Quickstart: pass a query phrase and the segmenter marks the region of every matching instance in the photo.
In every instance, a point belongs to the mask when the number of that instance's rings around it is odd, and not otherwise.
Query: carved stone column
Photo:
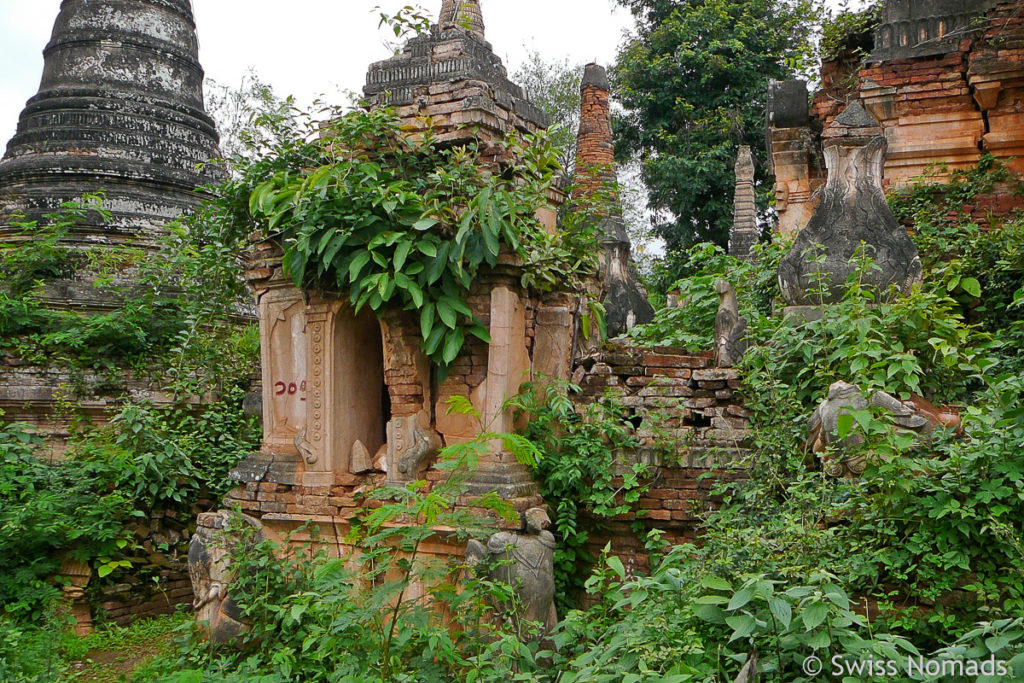
[[[303,294],[288,283],[276,283],[259,295],[258,302],[260,325],[264,423],[263,451],[269,454],[297,454],[296,439],[306,428],[307,359],[306,306]]]
[[[529,379],[530,363],[527,351],[525,310],[517,294],[507,287],[499,285],[491,293],[490,329],[491,341],[489,350],[484,409],[484,430],[491,432],[509,432],[514,428],[511,411],[504,409],[505,401],[517,394],[521,384]],[[475,496],[496,490],[504,499],[525,498],[537,494],[537,487],[526,467],[518,462],[513,455],[505,450],[499,439],[490,444],[491,452],[482,459],[469,484],[469,492]]]
[[[328,388],[332,380],[331,353],[332,336],[330,323],[333,316],[332,305],[321,300],[309,305],[306,316],[307,356],[308,377],[307,386],[307,417],[306,428],[297,441],[297,446],[306,463],[306,470],[303,476],[303,484],[307,486],[333,486],[335,474],[332,470],[327,451],[329,442],[328,428],[330,423],[328,417],[331,413],[331,396]]]

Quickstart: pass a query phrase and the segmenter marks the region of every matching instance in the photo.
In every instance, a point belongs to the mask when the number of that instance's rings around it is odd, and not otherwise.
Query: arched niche
[[[385,382],[382,326],[371,309],[365,308],[357,314],[349,304],[345,303],[336,312],[333,323],[333,382],[329,384],[333,399],[331,439],[332,469],[336,472],[352,472],[354,450],[361,447],[372,460],[386,442],[386,426],[391,417],[390,398]]]
[[[307,335],[309,348],[307,426],[301,450],[307,463],[303,481],[308,485],[333,485],[336,475],[367,471],[386,440],[386,426],[391,417],[390,399],[385,382],[383,336],[380,322],[371,310],[365,309],[357,313],[347,301],[317,299],[310,303],[307,313]]]

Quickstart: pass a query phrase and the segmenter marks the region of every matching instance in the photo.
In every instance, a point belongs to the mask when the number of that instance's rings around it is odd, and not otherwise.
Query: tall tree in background
[[[765,104],[769,80],[791,78],[811,50],[811,38],[815,15],[811,0],[619,0],[637,18],[637,31],[620,51],[618,64],[613,74],[617,97],[627,111],[618,121],[617,140],[620,159],[640,155],[653,209],[657,211],[656,232],[664,238],[670,251],[705,240],[726,244],[733,211],[734,167],[738,145],[748,144],[756,151],[760,207],[767,207],[768,173],[765,146]]]
[[[553,144],[558,151],[560,163],[570,176],[575,169],[576,137],[579,124],[581,99],[580,88],[584,65],[570,63],[567,59],[548,61],[537,51],[531,49],[525,62],[515,73],[512,80],[526,90],[531,102],[547,114],[551,121],[549,132]]]

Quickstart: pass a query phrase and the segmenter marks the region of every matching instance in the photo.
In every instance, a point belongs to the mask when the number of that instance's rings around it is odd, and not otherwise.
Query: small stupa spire
[[[485,41],[485,27],[479,0],[443,0],[439,24],[442,30],[453,28],[461,28]]]

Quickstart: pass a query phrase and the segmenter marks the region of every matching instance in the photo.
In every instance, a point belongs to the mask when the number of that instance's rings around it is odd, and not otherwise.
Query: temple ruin
[[[17,130],[0,164],[0,238],[14,242],[22,238],[13,220],[38,220],[87,194],[103,193],[103,208],[112,214],[107,222],[95,211],[72,227],[65,243],[86,248],[133,246],[148,249],[162,226],[198,206],[205,196],[196,189],[222,179],[222,170],[207,161],[219,157],[217,132],[203,102],[203,70],[199,63],[196,28],[189,0],[146,2],[135,0],[68,0],[63,3],[44,54],[45,64],[39,91],[22,110]],[[0,406],[9,420],[31,424],[48,439],[55,457],[61,453],[72,416],[58,414],[58,406],[73,386],[105,384],[92,376],[74,383],[67,368],[34,366],[14,357],[0,358]],[[121,302],[108,291],[92,286],[97,276],[84,267],[47,283],[41,297],[44,304],[54,309],[92,313],[110,311]],[[120,393],[159,403],[167,401],[160,379],[127,375],[123,386],[81,396],[81,416],[98,425],[106,421]],[[116,283],[130,292],[133,285],[131,272],[117,274]]]
[[[492,342],[469,341],[442,382],[435,382],[431,364],[421,350],[419,326],[406,310],[354,314],[348,300],[323,292],[299,290],[283,273],[281,244],[262,240],[254,243],[247,276],[259,304],[263,359],[264,447],[231,473],[238,486],[228,494],[224,507],[236,506],[279,539],[311,521],[318,525],[320,542],[334,554],[349,553],[348,532],[365,505],[359,494],[384,483],[400,484],[420,479],[436,483],[443,474],[432,466],[441,447],[474,439],[482,431],[514,431],[513,417],[501,408],[525,382],[543,377],[574,381],[582,387],[580,402],[597,401],[606,393],[618,394],[634,413],[646,451],[622,456],[649,460],[669,483],[662,498],[646,500],[635,518],[670,529],[677,538],[693,538],[700,476],[711,469],[742,460],[748,420],[735,395],[737,371],[714,369],[711,352],[696,356],[681,349],[642,350],[620,340],[598,351],[580,335],[581,296],[567,291],[538,296],[520,286],[520,265],[509,255],[475,279],[468,300],[473,313],[489,327]],[[421,133],[430,121],[439,144],[474,143],[485,166],[505,163],[508,148],[500,143],[511,130],[535,131],[548,122],[509,78],[486,38],[478,2],[444,3],[440,20],[427,34],[412,38],[397,56],[370,66],[365,91],[370,106],[392,105],[411,136]],[[583,80],[578,182],[571,201],[584,202],[600,194],[610,199],[593,218],[600,222],[604,255],[591,287],[609,309],[609,319],[618,333],[654,314],[629,269],[630,245],[617,203],[607,78],[602,67],[589,65]],[[472,506],[473,496],[495,491],[521,514],[544,504],[529,471],[495,443],[470,479],[464,504]],[[677,460],[656,455],[654,417],[667,411],[672,416],[663,424],[685,448]],[[446,413],[450,397],[466,396],[484,419]],[[462,555],[464,547],[448,545],[442,532],[428,552],[439,556]],[[551,205],[537,216],[554,229],[557,207],[566,197],[551,196]],[[637,548],[616,536],[616,548],[637,562]],[[207,514],[199,523],[212,529],[217,517]],[[693,492],[685,497],[667,490],[676,486]]]
[[[825,183],[825,171],[820,151],[820,134],[855,100],[881,125],[890,149],[884,165],[884,188],[904,186],[930,172],[941,178],[951,172],[975,167],[984,154],[991,154],[1018,173],[1024,172],[1024,19],[1015,0],[888,0],[883,7],[880,21],[870,34],[850,36],[846,49],[822,66],[822,87],[808,110],[806,85],[800,82],[775,83],[769,92],[768,136],[776,187],[780,234],[791,235],[806,225],[817,201],[813,194]],[[994,195],[986,199],[986,207],[999,216],[1024,205],[1019,198]],[[863,62],[859,50],[868,52]]]

